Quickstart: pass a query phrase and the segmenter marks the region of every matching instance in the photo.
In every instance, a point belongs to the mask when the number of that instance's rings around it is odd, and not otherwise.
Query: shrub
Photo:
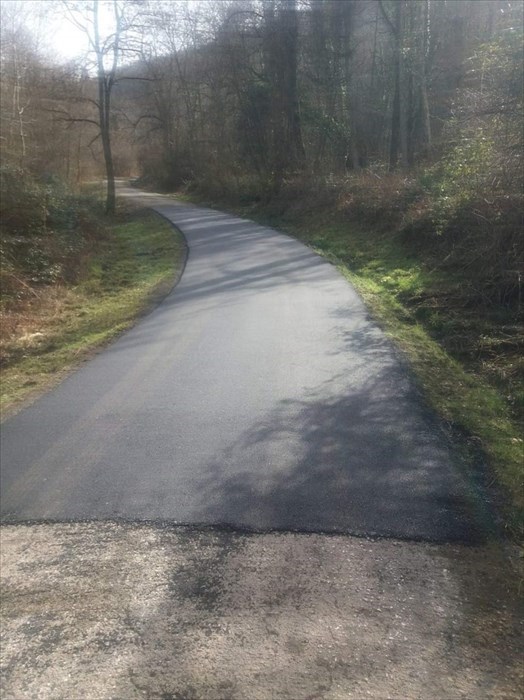
[[[399,173],[384,173],[380,175],[374,172],[365,171],[348,177],[341,193],[340,205],[348,217],[357,221],[369,224],[381,230],[388,231],[393,231],[400,227],[409,207],[421,197],[423,190],[415,178]]]
[[[82,269],[83,250],[100,235],[96,217],[96,209],[92,201],[72,193],[66,185],[57,178],[49,177],[38,180],[25,170],[11,165],[3,165],[0,170],[0,262],[2,266],[2,292],[4,296],[18,298],[31,293],[30,286],[54,283],[60,280],[74,281]]]
[[[2,165],[0,169],[0,231],[4,234],[12,236],[21,236],[38,235],[45,231],[47,218],[46,197],[46,190],[26,171],[20,168],[9,165]]]

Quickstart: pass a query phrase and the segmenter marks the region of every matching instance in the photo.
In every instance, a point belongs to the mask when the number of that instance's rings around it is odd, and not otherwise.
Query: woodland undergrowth
[[[291,233],[340,266],[365,299],[380,324],[407,355],[430,402],[461,437],[473,460],[488,462],[488,482],[495,480],[502,492],[508,526],[513,534],[519,533],[523,514],[524,332],[522,321],[524,244],[521,236],[523,199],[517,188],[497,187],[492,178],[482,184],[474,174],[486,165],[475,153],[460,152],[447,162],[404,173],[373,169],[341,176],[303,176],[286,179],[278,195],[267,196],[254,179],[238,179],[219,189],[200,183],[187,188],[185,196],[229,209]]]

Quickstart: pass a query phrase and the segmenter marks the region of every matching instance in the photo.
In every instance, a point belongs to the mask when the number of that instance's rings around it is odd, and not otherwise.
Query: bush
[[[386,173],[379,175],[373,172],[363,172],[349,177],[343,192],[341,204],[349,217],[358,221],[370,224],[379,229],[393,231],[397,229],[403,222],[408,208],[422,196],[423,192],[419,182],[415,179],[399,173]]]
[[[3,165],[0,170],[0,253],[2,293],[5,298],[19,298],[31,293],[31,285],[51,284],[60,281],[74,281],[81,272],[84,251],[99,234],[96,216],[96,207],[91,199],[75,195],[60,179],[49,177],[39,181],[25,170],[11,165]]]
[[[0,169],[0,230],[3,234],[13,236],[26,236],[42,234],[45,230],[47,218],[46,197],[45,188],[38,184],[28,172],[20,168],[9,165],[3,165]]]

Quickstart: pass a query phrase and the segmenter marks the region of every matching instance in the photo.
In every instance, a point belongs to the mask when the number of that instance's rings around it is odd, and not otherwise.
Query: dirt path
[[[512,575],[496,548],[365,540],[350,537],[297,534],[250,535],[157,526],[102,523],[4,526],[2,530],[2,700],[132,700],[136,698],[241,700],[270,699],[289,700],[386,698],[447,700],[522,697],[522,640],[515,594],[507,587]]]

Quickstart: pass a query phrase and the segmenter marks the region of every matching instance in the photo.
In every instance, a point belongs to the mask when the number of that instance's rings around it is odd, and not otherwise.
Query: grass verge
[[[402,242],[389,232],[360,228],[354,223],[342,219],[336,211],[324,209],[312,214],[310,207],[305,213],[298,208],[277,213],[266,205],[242,206],[228,203],[226,207],[238,214],[278,228],[294,236],[337,265],[342,274],[355,286],[378,323],[407,358],[414,371],[428,402],[448,424],[454,436],[460,436],[460,445],[472,462],[481,460],[487,463],[488,484],[500,498],[505,526],[513,538],[521,539],[524,510],[523,470],[524,448],[522,429],[514,403],[508,395],[508,384],[495,382],[491,373],[483,370],[485,366],[466,353],[455,355],[448,351],[443,341],[447,330],[466,321],[467,310],[448,309],[440,303],[438,313],[428,313],[428,305],[422,306],[416,301],[422,298],[445,298],[456,282],[451,275],[432,270],[415,256],[411,257]],[[514,373],[511,391],[516,394],[523,392],[518,380],[518,360],[514,358],[503,358],[505,373],[510,366]],[[221,204],[192,197],[193,201],[213,206]]]
[[[66,372],[134,323],[136,319],[167,293],[172,286],[183,263],[185,246],[181,234],[157,214],[144,210],[120,215],[112,222],[107,224],[104,236],[90,255],[82,281],[73,286],[55,285],[39,289],[29,303],[2,309],[3,334],[2,345],[3,368],[0,401],[3,417],[9,415],[25,403],[61,379]]]

